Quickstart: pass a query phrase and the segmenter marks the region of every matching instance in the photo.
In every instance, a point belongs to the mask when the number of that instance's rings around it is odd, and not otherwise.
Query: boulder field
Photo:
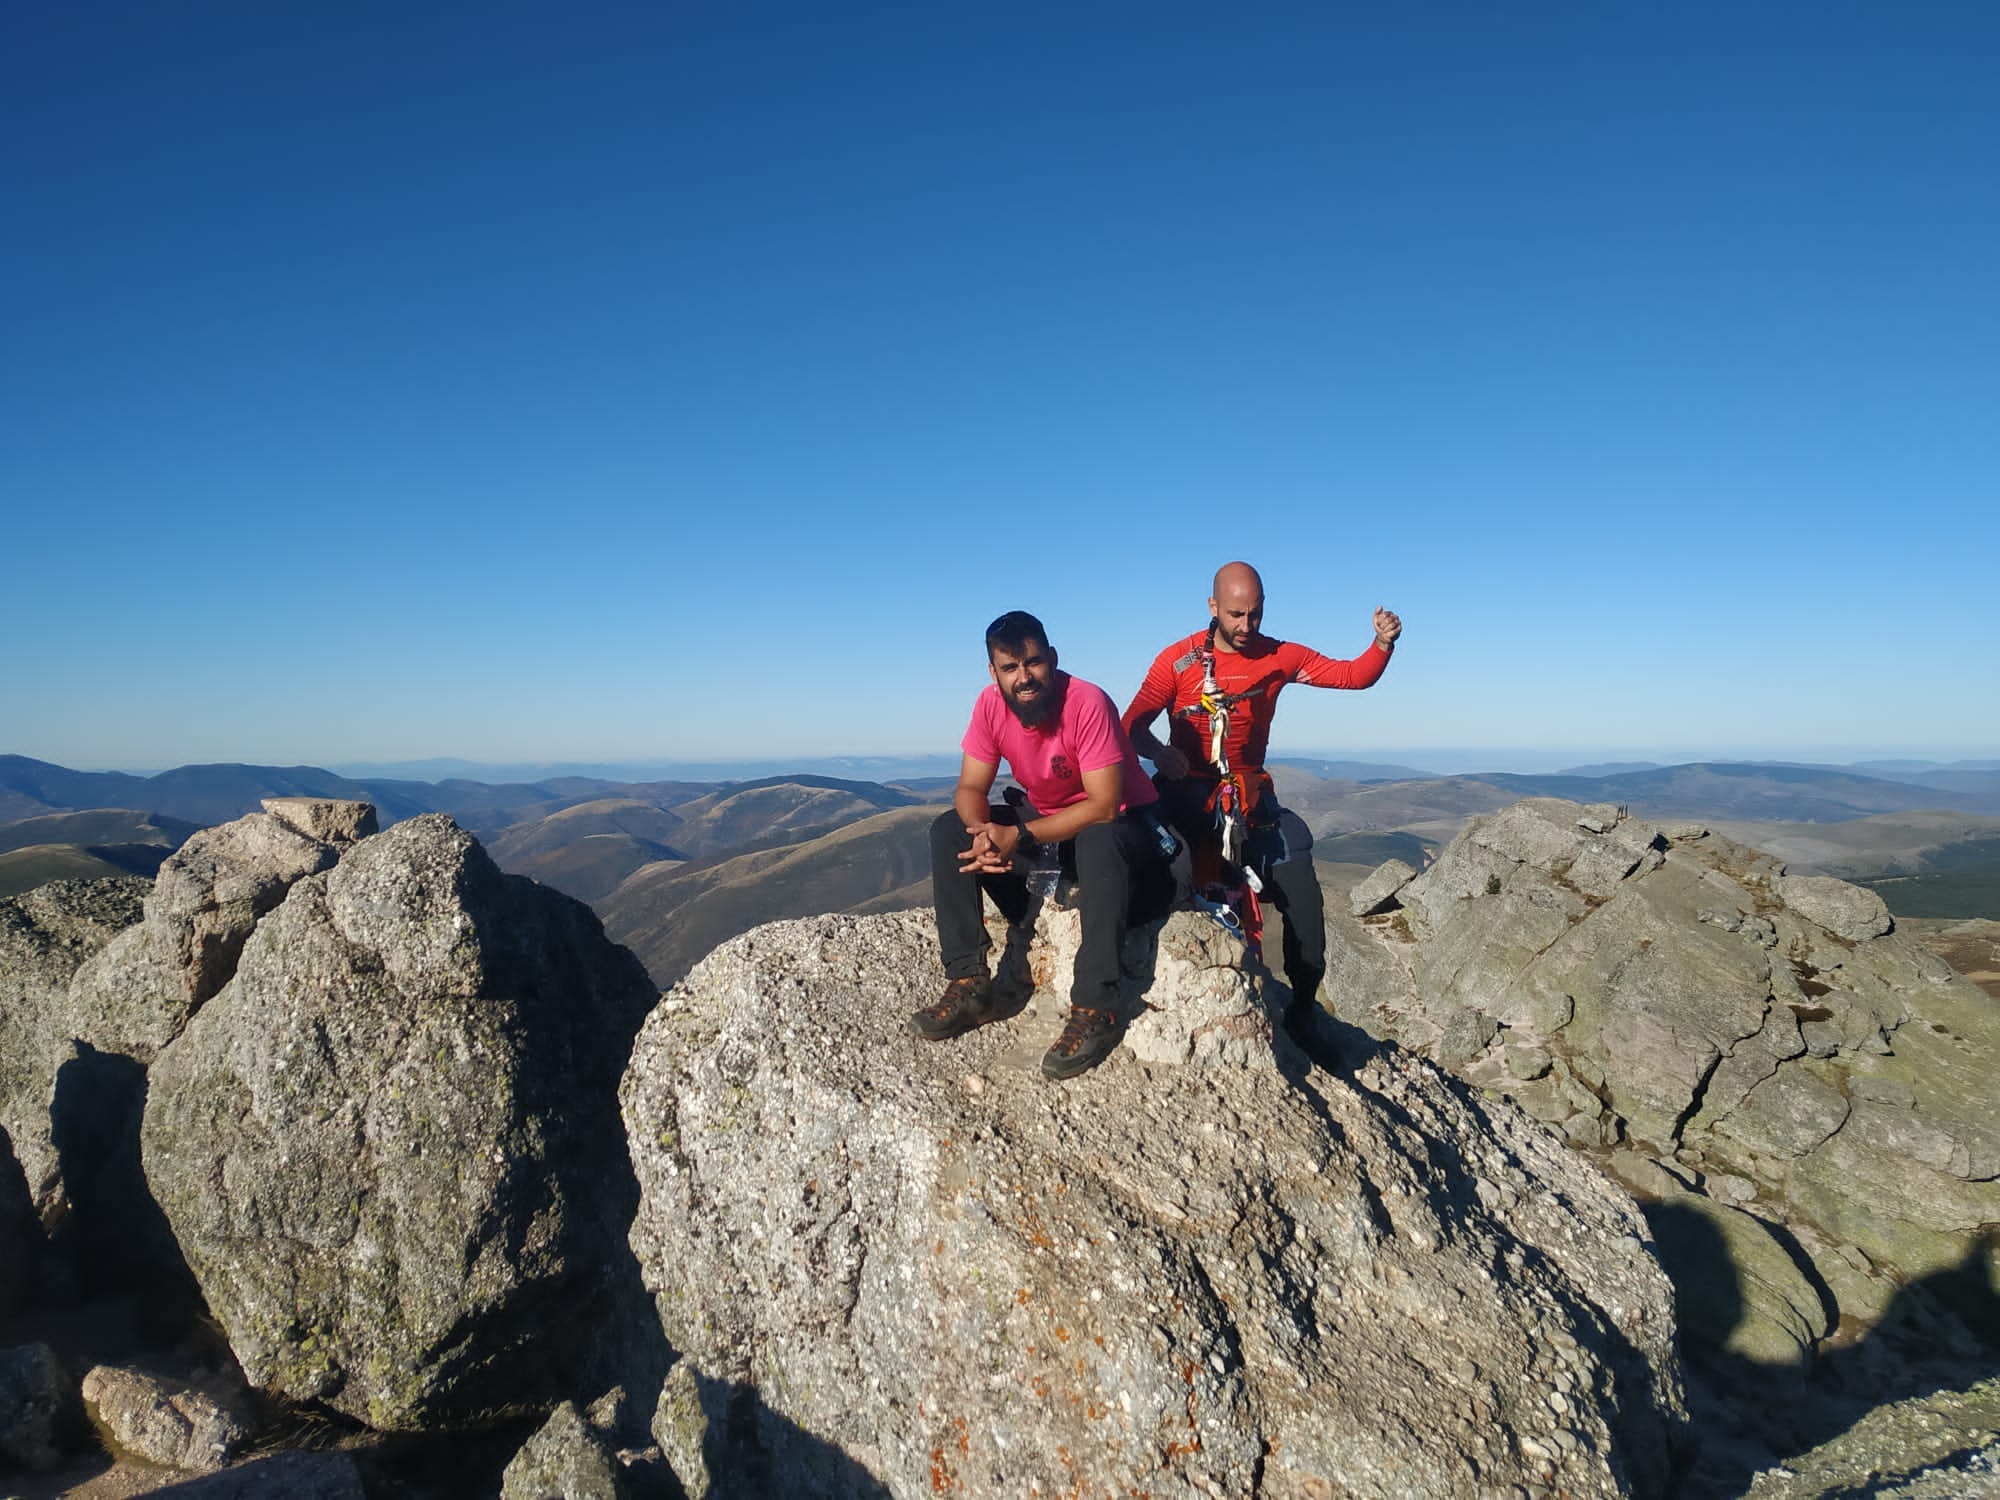
[[[1612,808],[1533,798],[1470,823],[1424,872],[1387,865],[1355,886],[1346,910],[1330,902],[1328,987],[1340,1019],[1426,1056],[1549,1124],[1642,1194],[1670,1259],[1695,1250],[1736,1270],[1736,1288],[1684,1285],[1683,1314],[1691,1329],[1761,1369],[1804,1368],[1820,1340],[1879,1318],[1902,1288],[1921,1283],[1974,1324],[1990,1319],[2000,1288],[1991,1250],[2000,1215],[2000,1113],[1994,1106],[2000,1035],[1993,999],[1899,931],[1876,894],[1834,879],[1792,874],[1777,860],[1689,823],[1649,823]]]
[[[1022,1006],[1011,1018],[947,1045],[918,1043],[903,1023],[942,984],[928,912],[774,923],[723,946],[663,998],[581,904],[497,870],[472,838],[439,815],[376,831],[365,807],[280,806],[190,839],[151,889],[84,887],[5,904],[0,934],[17,963],[1,1024],[15,1049],[0,1112],[0,1254],[54,1297],[65,1284],[33,1269],[68,1252],[40,1224],[90,1218],[145,1266],[188,1278],[228,1346],[228,1371],[101,1366],[87,1382],[99,1416],[191,1468],[239,1451],[234,1414],[300,1408],[437,1440],[553,1412],[505,1479],[520,1494],[562,1472],[602,1493],[1380,1495],[1665,1494],[1685,1425],[1671,1291],[1632,1199],[1516,1106],[1481,1096],[1415,1055],[1389,1053],[1338,1077],[1272,1034],[1266,975],[1227,931],[1191,911],[1134,936],[1127,950],[1129,1031],[1105,1066],[1060,1086],[1033,1065],[1060,1020],[1078,914],[1049,903],[1007,970]],[[75,1405],[82,1373],[22,1345],[22,1444],[40,1458],[76,1432],[47,1416]],[[69,1116],[79,1064],[121,1104],[88,1132]],[[174,1264],[152,1261],[142,1216],[156,1218]]]

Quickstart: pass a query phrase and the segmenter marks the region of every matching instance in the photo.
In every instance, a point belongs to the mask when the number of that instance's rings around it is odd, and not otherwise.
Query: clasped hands
[[[972,875],[1009,873],[1013,870],[1015,853],[1020,837],[1020,829],[1015,825],[990,822],[981,822],[967,825],[973,839],[970,849],[959,856],[960,873]]]

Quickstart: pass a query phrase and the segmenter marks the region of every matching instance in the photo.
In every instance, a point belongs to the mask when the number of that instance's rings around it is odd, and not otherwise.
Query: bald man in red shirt
[[[1160,651],[1121,720],[1137,752],[1155,764],[1163,813],[1197,849],[1197,869],[1219,862],[1255,871],[1267,899],[1284,914],[1283,961],[1292,996],[1286,1026],[1301,1041],[1310,1036],[1325,959],[1323,902],[1311,854],[1312,836],[1301,818],[1279,806],[1264,764],[1277,695],[1288,684],[1344,689],[1367,689],[1380,679],[1402,631],[1399,616],[1378,606],[1373,615],[1375,639],[1359,657],[1345,661],[1260,634],[1265,597],[1260,576],[1247,562],[1227,563],[1214,578],[1209,626]],[[1167,743],[1161,743],[1150,727],[1161,712],[1169,714]]]

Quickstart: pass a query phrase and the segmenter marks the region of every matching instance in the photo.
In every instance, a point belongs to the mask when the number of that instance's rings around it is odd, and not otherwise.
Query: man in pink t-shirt
[[[1061,869],[1076,880],[1083,930],[1071,988],[1071,1015],[1061,1035],[1042,1060],[1045,1077],[1064,1079],[1092,1067],[1115,1047],[1120,1031],[1117,1011],[1120,951],[1129,922],[1163,915],[1174,899],[1173,840],[1150,810],[1158,798],[1105,691],[1057,669],[1057,657],[1040,622],[1027,612],[1013,611],[994,621],[985,635],[992,683],[981,693],[962,743],[963,759],[952,810],[935,821],[931,835],[932,881],[947,986],[939,1000],[912,1015],[912,1029],[924,1039],[945,1040],[997,1018],[999,1006],[988,970],[982,891],[1024,938],[1033,920],[1033,902],[1022,868],[1031,866],[1043,846],[1055,846]],[[1027,797],[1028,808],[991,804],[990,797],[1002,759]]]

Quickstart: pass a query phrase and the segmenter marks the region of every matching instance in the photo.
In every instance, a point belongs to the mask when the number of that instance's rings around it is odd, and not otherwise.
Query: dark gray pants
[[[1250,830],[1245,865],[1255,870],[1264,887],[1261,899],[1284,915],[1282,953],[1284,971],[1295,1000],[1314,1003],[1325,973],[1325,940],[1323,898],[1311,852],[1314,838],[1301,817],[1264,796]],[[1155,776],[1163,814],[1193,847],[1215,847],[1217,834],[1205,801],[1216,783],[1193,776],[1175,779]]]

